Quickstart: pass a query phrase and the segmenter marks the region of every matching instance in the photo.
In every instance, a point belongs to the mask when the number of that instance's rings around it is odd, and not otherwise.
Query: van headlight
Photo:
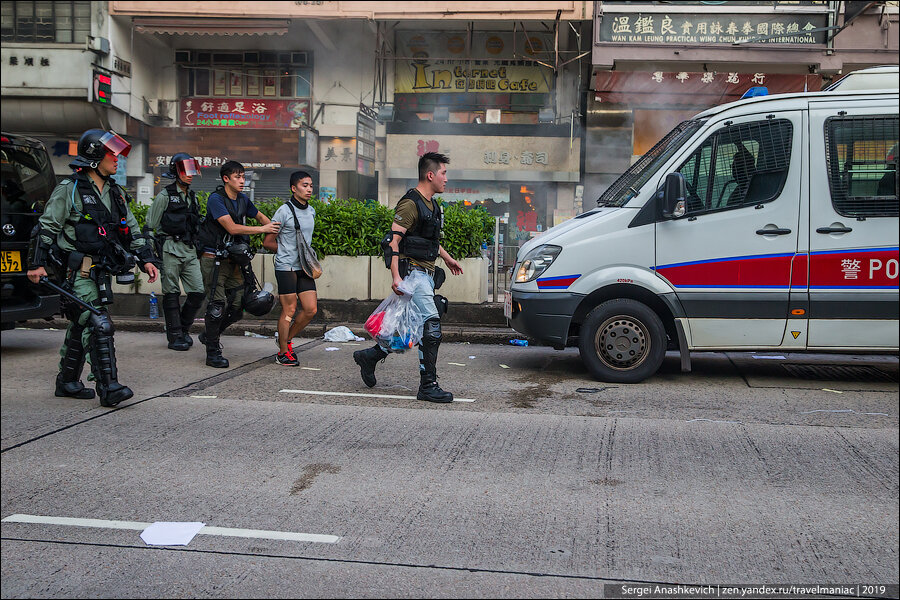
[[[523,259],[517,270],[515,278],[515,282],[520,283],[530,282],[545,272],[563,249],[561,247],[552,245],[541,245],[528,253]]]

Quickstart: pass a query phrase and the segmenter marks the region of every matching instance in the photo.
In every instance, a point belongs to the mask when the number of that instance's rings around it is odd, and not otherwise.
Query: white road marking
[[[189,397],[203,399],[213,399],[218,397],[214,395],[193,395]]]
[[[416,396],[410,396],[383,394],[375,394],[325,391],[288,389],[282,389],[279,393],[304,394],[316,395],[337,396],[370,397],[377,398],[400,399],[407,399],[416,400]],[[453,402],[475,402],[475,399],[461,398],[454,397]]]
[[[142,531],[153,523],[96,519],[42,516],[35,515],[13,514],[1,520],[4,522],[43,524],[116,529],[136,530]],[[217,535],[221,536],[309,542],[328,543],[335,543],[341,540],[340,536],[290,532],[205,526],[197,535]]]

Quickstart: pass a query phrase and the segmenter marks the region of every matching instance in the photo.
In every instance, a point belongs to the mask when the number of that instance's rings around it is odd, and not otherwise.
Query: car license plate
[[[2,251],[2,273],[22,272],[23,270],[20,251]]]
[[[511,320],[512,316],[512,299],[511,292],[507,290],[504,294],[504,314],[505,318]]]

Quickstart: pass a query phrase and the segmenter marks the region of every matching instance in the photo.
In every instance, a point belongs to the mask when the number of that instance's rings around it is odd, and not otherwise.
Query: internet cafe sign
[[[550,70],[533,61],[547,62],[553,42],[541,33],[530,34],[507,32],[485,32],[472,34],[472,47],[467,49],[466,32],[397,32],[398,55],[409,60],[398,62],[395,71],[395,93],[549,93]]]
[[[731,44],[738,42],[769,44],[790,44],[809,45],[825,43],[825,31],[814,31],[826,27],[826,15],[777,14],[756,15],[748,14],[670,15],[658,13],[648,14],[636,13],[620,14],[607,12],[597,16],[598,42],[650,44]]]

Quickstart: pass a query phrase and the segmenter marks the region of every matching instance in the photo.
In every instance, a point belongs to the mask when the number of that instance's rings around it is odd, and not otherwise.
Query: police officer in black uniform
[[[446,311],[446,301],[437,301],[434,292],[442,283],[443,271],[435,266],[435,260],[440,257],[455,276],[463,273],[461,266],[440,244],[443,225],[442,210],[433,196],[444,191],[447,183],[446,165],[450,161],[444,154],[429,152],[422,156],[418,164],[419,181],[416,187],[409,190],[397,204],[386,251],[386,262],[391,271],[393,291],[399,295],[403,294],[399,287],[406,275],[413,269],[426,273],[432,286],[427,290],[416,290],[410,301],[425,318],[422,338],[419,344],[420,384],[417,395],[418,400],[440,403],[452,402],[453,394],[442,389],[437,382],[437,356],[442,337],[440,316]],[[385,358],[391,349],[377,344],[371,348],[353,353],[354,360],[359,365],[362,379],[369,388],[376,384],[375,371],[376,364]]]
[[[187,153],[179,152],[172,157],[168,172],[162,176],[174,180],[156,196],[147,214],[144,231],[146,235],[155,240],[156,251],[162,260],[161,284],[163,295],[163,306],[169,350],[187,351],[194,344],[189,332],[205,296],[201,269],[195,246],[198,236],[201,217],[195,193],[190,187],[194,177],[200,174],[198,162]],[[180,304],[181,283],[187,297],[183,305]]]
[[[35,284],[48,275],[47,267],[66,280],[62,285],[87,304],[99,309],[99,316],[70,302],[64,311],[70,321],[62,349],[55,395],[83,399],[94,398],[94,391],[85,388],[80,379],[85,360],[86,348],[90,349],[91,365],[101,406],[111,407],[133,396],[132,390],[118,382],[114,342],[114,326],[105,307],[113,302],[111,287],[113,275],[119,283],[133,282],[135,258],[152,283],[159,277],[152,246],[138,233],[138,222],[127,206],[124,190],[110,177],[117,172],[118,156],[127,156],[132,146],[112,130],[90,129],[79,138],[77,157],[69,164],[74,170],[73,177],[62,182],[54,189],[35,230],[30,254],[28,277]]]

